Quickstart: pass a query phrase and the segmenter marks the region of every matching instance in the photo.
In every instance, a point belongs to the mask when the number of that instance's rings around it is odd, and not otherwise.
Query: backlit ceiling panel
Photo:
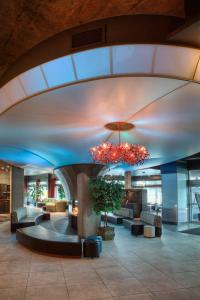
[[[200,50],[196,49],[183,47],[162,45],[121,45],[94,49],[80,52],[53,60],[29,70],[13,79],[0,89],[0,113],[14,104],[35,94],[47,91],[49,89],[59,87],[63,85],[73,84],[85,80],[89,80],[98,78],[114,76],[139,75],[160,76],[177,78],[187,80],[191,80],[200,81],[199,60],[200,54]]]
[[[133,122],[136,127],[132,131],[123,133],[122,139],[134,143],[141,143],[148,147],[152,158],[144,165],[149,167],[178,159],[199,152],[200,146],[199,138],[200,128],[199,114],[200,110],[200,68],[199,64],[200,50],[196,49],[173,46],[153,45],[122,45],[89,50],[62,57],[31,69],[13,79],[0,89],[0,111],[4,112],[0,117],[0,159],[24,165],[31,164],[46,167],[58,167],[66,164],[91,162],[88,150],[91,146],[106,140],[117,142],[117,135],[112,134],[103,127],[107,122],[118,121],[126,121]]]

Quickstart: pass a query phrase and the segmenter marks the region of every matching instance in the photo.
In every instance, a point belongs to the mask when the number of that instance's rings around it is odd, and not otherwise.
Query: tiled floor
[[[104,249],[101,258],[97,259],[70,259],[47,256],[32,252],[18,244],[15,240],[15,235],[9,234],[9,223],[7,222],[0,225],[0,300],[62,300],[70,299],[75,300],[90,299],[109,300],[113,299],[118,300],[190,300],[200,300],[200,236],[194,236],[173,231],[168,226],[165,230],[162,238],[148,239],[141,237],[133,237],[128,230],[121,227],[116,227],[116,236],[114,241],[104,242]]]

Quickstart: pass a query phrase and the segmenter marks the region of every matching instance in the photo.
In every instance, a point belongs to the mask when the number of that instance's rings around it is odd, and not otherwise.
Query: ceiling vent
[[[89,46],[93,44],[101,44],[105,42],[105,31],[103,27],[99,28],[97,28],[90,30],[89,30],[82,32],[76,33],[72,35],[72,49],[83,48]]]

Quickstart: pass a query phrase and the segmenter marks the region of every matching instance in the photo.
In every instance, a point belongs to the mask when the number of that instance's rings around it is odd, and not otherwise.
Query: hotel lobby
[[[200,69],[200,0],[110,0],[40,1],[10,0],[0,2],[1,19],[0,76],[0,300],[90,300],[200,300],[200,295]]]

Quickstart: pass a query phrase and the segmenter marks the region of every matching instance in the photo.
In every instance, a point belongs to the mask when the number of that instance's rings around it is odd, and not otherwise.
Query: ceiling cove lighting
[[[119,140],[118,144],[107,143],[107,142],[100,144],[101,145],[91,147],[89,151],[95,163],[106,164],[114,164],[121,163],[131,165],[139,165],[143,164],[145,160],[149,158],[149,153],[146,147],[136,144],[131,144],[127,142],[121,144],[121,135],[120,135],[122,131],[127,131],[132,129],[135,127],[133,124],[125,122],[113,122],[105,125],[105,128],[112,131],[117,131],[119,135]]]

